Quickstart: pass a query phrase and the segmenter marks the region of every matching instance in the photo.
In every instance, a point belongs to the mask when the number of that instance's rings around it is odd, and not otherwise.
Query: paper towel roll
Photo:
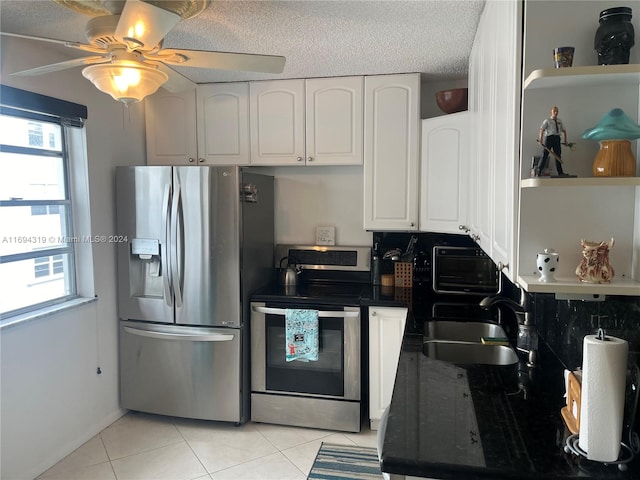
[[[618,459],[622,434],[624,415],[624,404],[628,347],[627,341],[615,337],[607,336],[605,340],[598,339],[597,335],[586,335],[583,344],[583,368],[579,436],[579,447],[587,453],[587,459],[603,462],[612,462]]]

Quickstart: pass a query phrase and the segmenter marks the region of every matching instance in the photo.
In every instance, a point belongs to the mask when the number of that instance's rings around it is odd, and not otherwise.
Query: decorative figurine
[[[587,130],[583,133],[582,138],[599,142],[600,148],[594,160],[592,170],[594,177],[607,177],[618,176],[631,177],[636,175],[636,161],[631,148],[631,141],[640,138],[640,125],[636,124],[622,109],[616,107],[603,116],[595,127]]]
[[[599,65],[629,64],[630,50],[634,45],[634,28],[631,22],[632,16],[632,9],[628,7],[615,7],[601,11],[599,17],[599,26],[596,32],[594,42],[594,47],[597,52]]]
[[[581,240],[582,252],[583,257],[575,272],[581,282],[592,283],[610,283],[615,274],[614,270],[609,261],[609,251],[614,245],[613,237],[608,245],[605,241],[598,242],[593,242]]]
[[[534,170],[534,176],[550,176],[550,170],[548,166],[550,155],[554,157],[558,176],[563,177],[567,177],[572,176],[564,173],[562,166],[563,162],[561,156],[561,144],[568,145],[572,150],[574,145],[567,143],[567,134],[562,122],[558,117],[558,106],[552,106],[550,113],[550,117],[545,119],[542,123],[539,132],[538,142],[543,148],[542,156]]]
[[[540,282],[551,282],[555,281],[554,275],[559,262],[559,255],[552,249],[544,249],[544,251],[537,254],[536,260],[537,268],[541,275],[538,280]]]

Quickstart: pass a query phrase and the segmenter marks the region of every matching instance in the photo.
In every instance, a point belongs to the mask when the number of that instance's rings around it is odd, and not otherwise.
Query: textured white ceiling
[[[279,55],[286,56],[285,71],[280,75],[187,68],[176,69],[196,83],[253,80],[276,78],[304,78],[330,76],[383,74],[388,73],[421,72],[425,80],[466,78],[469,53],[485,0],[350,1],[346,0],[326,1],[305,0],[291,1],[230,1],[212,0],[208,8],[197,17],[181,21],[165,38],[164,47]],[[0,0],[0,26],[2,31],[73,41],[86,42],[84,27],[89,17],[64,8],[49,0]],[[75,50],[68,49],[70,57],[80,56]],[[44,48],[51,48],[52,44],[38,43]]]

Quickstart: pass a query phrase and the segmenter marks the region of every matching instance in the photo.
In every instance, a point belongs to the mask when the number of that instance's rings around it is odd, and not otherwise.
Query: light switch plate
[[[325,226],[316,227],[316,245],[335,245],[335,227]]]

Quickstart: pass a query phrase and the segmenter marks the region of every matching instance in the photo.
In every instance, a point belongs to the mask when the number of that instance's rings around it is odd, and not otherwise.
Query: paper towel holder
[[[609,340],[606,336],[605,332],[603,328],[598,328],[596,339],[602,341],[609,341]]]
[[[619,471],[626,471],[628,467],[626,466],[635,458],[635,454],[630,446],[627,445],[622,441],[619,460],[606,462],[598,462],[607,465],[617,465]],[[579,434],[573,434],[568,436],[565,442],[564,451],[567,453],[572,453],[577,456],[587,458],[587,452],[582,449],[579,445]],[[596,460],[591,460],[589,461],[597,462]]]
[[[623,441],[621,445],[620,455],[618,461],[603,462],[604,465],[617,465],[619,471],[627,471],[627,464],[634,460],[637,455],[640,454],[640,436],[632,430],[636,422],[636,418],[637,408],[640,402],[640,388],[636,388],[636,392],[633,410],[631,417],[628,444]],[[571,453],[579,457],[587,458],[587,452],[580,448],[579,443],[579,432],[568,436],[565,441],[564,452]],[[635,363],[631,368],[631,373],[632,383],[635,382],[637,386],[640,381],[640,367]],[[604,337],[604,330],[600,327],[596,338]],[[609,339],[604,338],[605,341]]]

